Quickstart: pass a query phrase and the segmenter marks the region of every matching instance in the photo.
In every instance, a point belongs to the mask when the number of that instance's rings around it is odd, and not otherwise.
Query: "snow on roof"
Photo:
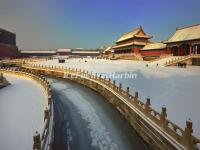
[[[200,39],[200,24],[196,24],[198,25],[194,25],[182,28],[177,29],[176,32],[164,43],[171,43],[185,41]]]
[[[20,53],[30,53],[28,54],[33,53],[56,53],[56,51],[50,50],[21,50]]]
[[[155,43],[150,43],[145,46],[143,46],[145,47],[140,50],[151,50],[158,49],[162,49],[166,48],[166,44],[159,42]]]
[[[115,42],[120,42],[125,40],[130,39],[134,37],[143,38],[151,38],[151,36],[146,34],[142,28],[141,26],[137,28],[130,32],[124,34]]]
[[[71,49],[67,48],[65,49],[58,49],[55,51],[60,52],[71,52]]]

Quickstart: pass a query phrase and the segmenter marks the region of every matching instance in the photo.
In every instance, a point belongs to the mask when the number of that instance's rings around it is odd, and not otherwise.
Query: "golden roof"
[[[148,39],[152,37],[152,36],[146,34],[142,28],[141,26],[137,28],[130,32],[124,34],[115,42],[119,42],[129,39],[136,37],[137,38],[147,38]]]
[[[185,41],[195,40],[200,39],[200,24],[196,24],[198,25],[194,25],[182,28],[177,29],[176,32],[164,43],[171,43]]]

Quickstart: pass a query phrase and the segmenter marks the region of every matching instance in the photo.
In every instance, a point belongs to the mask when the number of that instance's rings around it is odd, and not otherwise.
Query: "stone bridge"
[[[186,125],[185,129],[183,129],[168,119],[167,116],[166,108],[162,106],[162,111],[158,112],[151,107],[151,103],[150,98],[146,98],[146,104],[139,100],[138,93],[136,91],[134,96],[129,93],[129,86],[124,91],[122,88],[122,84],[116,85],[115,80],[113,82],[109,79],[104,78],[100,75],[89,73],[88,71],[71,68],[56,67],[50,66],[45,66],[29,64],[24,64],[21,68],[27,72],[60,78],[73,81],[83,85],[96,91],[102,95],[120,112],[143,139],[147,143],[151,149],[158,150],[171,150],[175,149],[186,150],[199,150],[198,144],[200,143],[200,140],[192,135],[193,131],[192,127],[192,123],[190,119],[186,121]]]

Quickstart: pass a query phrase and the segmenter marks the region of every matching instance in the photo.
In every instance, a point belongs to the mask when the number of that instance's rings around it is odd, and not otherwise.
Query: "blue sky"
[[[0,0],[0,28],[4,28],[16,33],[17,37],[17,45],[23,49],[45,49],[66,48],[64,47],[75,48],[79,47],[88,48],[95,48],[107,45],[114,44],[114,41],[122,34],[131,30],[136,27],[142,25],[145,31],[149,34],[153,35],[153,41],[165,40],[175,31],[176,27],[180,27],[200,23],[200,0]]]

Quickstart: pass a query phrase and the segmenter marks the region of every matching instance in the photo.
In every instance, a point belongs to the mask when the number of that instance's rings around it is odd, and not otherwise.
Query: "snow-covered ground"
[[[0,150],[28,150],[32,149],[33,137],[34,133],[37,129],[40,133],[42,129],[44,124],[43,112],[46,105],[47,106],[46,96],[43,91],[42,87],[34,81],[30,79],[26,78],[22,78],[12,75],[5,75],[6,79],[12,84],[0,90]]]
[[[121,82],[124,87],[129,86],[132,94],[137,90],[142,101],[145,101],[146,97],[150,96],[152,105],[153,108],[161,112],[161,108],[164,104],[167,108],[168,118],[177,124],[184,128],[186,119],[191,118],[193,122],[194,126],[194,134],[200,137],[200,117],[199,119],[200,109],[199,110],[200,102],[200,67],[196,66],[191,66],[185,69],[181,68],[173,67],[164,67],[153,65],[149,65],[149,67],[146,67],[146,62],[133,61],[125,60],[109,60],[75,59],[71,59],[66,61],[67,62],[59,65],[58,60],[52,60],[41,62],[37,62],[37,64],[60,66],[79,68],[99,73],[111,73],[115,72],[114,77],[117,77],[116,74],[132,73],[137,75],[137,78],[127,79],[121,78],[116,78],[117,83]]]

